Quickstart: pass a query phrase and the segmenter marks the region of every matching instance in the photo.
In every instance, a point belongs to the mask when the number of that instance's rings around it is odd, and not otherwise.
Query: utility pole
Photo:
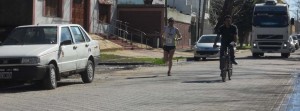
[[[165,25],[167,25],[167,18],[168,20],[167,14],[168,10],[166,9],[168,8],[167,5],[167,0],[165,0]]]
[[[297,8],[297,17],[296,21],[294,21],[296,26],[295,27],[296,31],[295,31],[298,35],[299,33],[299,21],[298,23],[299,19],[299,15],[298,17],[299,13],[298,15],[299,11],[298,13],[299,10]]]
[[[197,26],[196,24],[197,29],[196,33],[197,31],[196,37],[196,41],[197,41],[200,35],[200,30],[199,32],[200,28],[200,22],[201,8],[201,1],[203,0],[199,0],[198,14],[198,16],[196,16],[197,20]]]
[[[203,3],[203,7],[201,21],[201,28],[200,35],[198,36],[202,36],[203,35],[204,27],[205,14],[206,8],[206,1],[208,0],[204,0]]]

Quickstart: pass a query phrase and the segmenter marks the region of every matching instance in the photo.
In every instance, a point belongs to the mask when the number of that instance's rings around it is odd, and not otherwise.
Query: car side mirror
[[[63,45],[68,45],[72,44],[72,41],[70,40],[66,40],[60,43],[61,47]]]

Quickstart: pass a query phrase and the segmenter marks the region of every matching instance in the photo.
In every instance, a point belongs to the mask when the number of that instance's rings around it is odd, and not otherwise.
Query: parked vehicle
[[[281,53],[281,57],[286,58],[290,56],[291,51],[288,46],[287,42],[291,33],[290,29],[291,25],[293,25],[294,24],[293,19],[289,19],[289,12],[288,5],[275,2],[274,0],[266,0],[266,2],[265,3],[257,4],[255,5],[253,14],[252,35],[251,43],[252,48],[251,49],[253,58],[254,57],[258,57],[264,55],[264,53]]]
[[[295,34],[296,38],[297,36],[298,43],[300,43],[300,34]]]
[[[8,37],[8,38],[3,41],[0,47],[0,52],[6,52],[4,53],[0,53],[0,81],[31,81],[36,82],[42,86],[47,89],[55,89],[57,86],[57,81],[61,80],[62,77],[66,77],[75,74],[80,74],[83,82],[86,83],[91,83],[94,78],[95,65],[98,64],[100,53],[98,41],[92,40],[85,30],[79,25],[73,24],[64,24],[58,25],[52,24],[36,25],[20,26],[14,29]]]
[[[292,38],[295,45],[295,49],[298,50],[299,48],[299,43],[298,39],[296,35],[292,35]]]
[[[290,52],[295,52],[296,48],[296,45],[293,39],[293,36],[289,36],[289,40],[288,41],[289,45],[288,45],[290,50],[292,51]]]
[[[194,58],[196,61],[200,60],[201,57],[203,59],[201,60],[205,60],[209,57],[214,58],[219,57],[219,50],[221,49],[217,48],[214,48],[213,46],[215,39],[217,36],[216,34],[213,34],[209,35],[202,35],[198,40],[195,45],[193,49],[194,49]],[[217,45],[221,45],[219,40],[217,44]]]

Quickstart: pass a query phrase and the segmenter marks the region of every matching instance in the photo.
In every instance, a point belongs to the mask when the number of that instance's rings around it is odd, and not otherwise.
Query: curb
[[[111,62],[101,62],[97,64],[100,65],[152,65],[152,63],[125,63]]]

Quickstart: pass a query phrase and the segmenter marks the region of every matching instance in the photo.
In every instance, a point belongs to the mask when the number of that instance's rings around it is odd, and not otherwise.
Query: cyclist
[[[232,24],[232,17],[230,15],[226,15],[228,16],[225,16],[225,20],[223,25],[221,26],[220,27],[218,31],[217,36],[214,43],[214,47],[217,47],[216,43],[220,38],[220,36],[222,36],[221,39],[220,56],[220,58],[222,57],[227,50],[227,46],[229,48],[230,52],[230,56],[232,63],[236,65],[238,64],[235,59],[234,45],[235,47],[236,45],[238,30],[236,26]]]
[[[167,62],[168,64],[168,76],[171,76],[172,61],[173,57],[176,47],[175,41],[177,40],[181,40],[182,38],[182,37],[177,27],[174,26],[174,20],[172,17],[168,19],[168,23],[169,25],[164,27],[163,33],[162,37],[164,45],[163,44],[164,56],[164,62]]]

